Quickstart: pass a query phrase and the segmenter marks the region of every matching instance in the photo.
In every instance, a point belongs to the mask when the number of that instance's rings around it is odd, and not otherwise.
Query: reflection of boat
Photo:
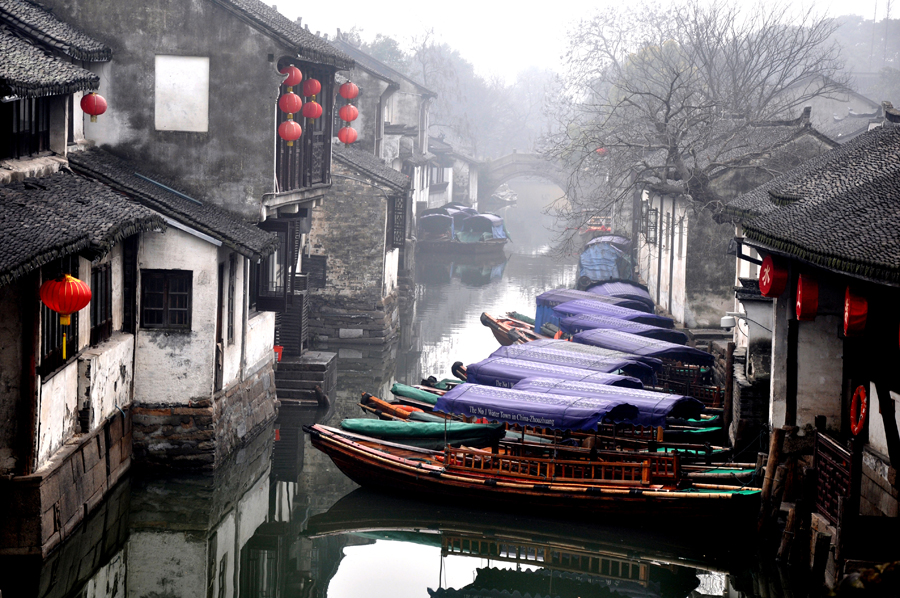
[[[759,507],[759,490],[713,484],[692,483],[681,471],[679,457],[675,455],[604,451],[592,452],[587,459],[573,457],[560,444],[547,448],[553,455],[531,456],[532,447],[522,447],[523,454],[513,454],[510,445],[502,455],[483,450],[447,447],[441,452],[388,443],[317,424],[303,429],[311,436],[313,446],[327,454],[342,472],[357,483],[380,490],[431,499],[464,500],[470,505],[534,512],[555,516],[614,514],[620,517],[632,517],[635,523],[698,520],[726,520],[735,527],[751,521]]]
[[[416,261],[417,281],[431,283],[448,283],[454,278],[468,286],[483,286],[502,278],[508,261],[507,256],[501,251],[482,254],[478,253],[469,254],[463,253],[422,253],[417,256]]]
[[[550,569],[588,572],[597,569],[610,570],[608,563],[628,561],[631,565],[650,566],[661,565],[673,571],[686,566],[712,571],[725,571],[740,560],[742,544],[723,534],[685,534],[676,521],[667,526],[639,526],[640,522],[617,520],[603,523],[581,519],[573,521],[537,516],[523,517],[504,511],[485,513],[476,505],[441,502],[425,503],[379,493],[360,487],[341,498],[327,512],[311,516],[304,534],[314,537],[351,533],[361,533],[385,537],[393,533],[410,533],[406,538],[432,544],[434,536],[439,534],[446,553],[469,555],[499,560],[500,553],[519,562],[542,566]]]
[[[424,213],[419,219],[417,250],[426,253],[481,254],[501,253],[505,244],[510,240],[502,218],[494,214],[472,214],[449,207],[437,208],[445,212]]]

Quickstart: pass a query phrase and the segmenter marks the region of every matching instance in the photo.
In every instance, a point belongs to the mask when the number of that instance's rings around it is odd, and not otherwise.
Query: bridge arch
[[[479,201],[486,200],[503,184],[516,177],[531,176],[543,178],[555,184],[564,190],[567,188],[569,175],[559,164],[548,160],[536,154],[514,152],[496,160],[482,163],[479,168],[478,191],[478,197]]]

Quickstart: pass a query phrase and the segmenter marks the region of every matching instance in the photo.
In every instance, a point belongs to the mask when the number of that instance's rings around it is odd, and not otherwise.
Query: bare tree
[[[582,21],[571,35],[565,76],[560,79],[561,97],[554,102],[559,118],[557,132],[546,140],[545,155],[566,164],[572,173],[567,201],[555,204],[554,210],[571,232],[593,215],[604,215],[617,205],[630,202],[635,192],[642,189],[690,196],[696,209],[716,209],[720,201],[710,187],[710,179],[720,169],[742,165],[749,155],[761,154],[780,140],[768,138],[759,128],[762,123],[795,117],[812,97],[831,93],[841,88],[839,48],[829,39],[836,26],[832,21],[809,11],[792,16],[786,5],[749,9],[735,0],[707,2],[688,0],[665,9],[658,2],[604,13]],[[574,235],[563,235],[563,249],[572,249]]]

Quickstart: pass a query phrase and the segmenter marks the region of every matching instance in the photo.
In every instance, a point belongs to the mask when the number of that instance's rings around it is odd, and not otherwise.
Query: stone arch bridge
[[[486,200],[503,184],[514,178],[522,176],[534,176],[546,179],[559,186],[564,191],[567,187],[569,173],[562,168],[560,164],[547,160],[536,154],[514,152],[501,158],[482,163],[479,168],[478,193],[479,201]]]

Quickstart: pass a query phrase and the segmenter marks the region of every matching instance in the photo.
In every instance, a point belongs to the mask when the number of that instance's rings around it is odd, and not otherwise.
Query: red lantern
[[[861,334],[865,328],[867,317],[867,299],[851,292],[849,285],[845,291],[844,314],[844,332],[846,336],[855,336]]]
[[[302,134],[302,127],[295,121],[290,119],[281,123],[278,128],[278,133],[281,138],[287,141],[287,146],[293,146],[293,141],[299,139]]]
[[[323,110],[322,106],[318,103],[314,101],[309,101],[305,103],[302,109],[302,115],[307,118],[316,119],[322,116]]]
[[[291,92],[289,92],[284,94],[279,98],[278,105],[281,110],[286,113],[292,114],[300,111],[303,104],[302,99],[297,95]]]
[[[339,116],[343,121],[350,122],[354,121],[358,117],[359,113],[358,109],[354,106],[351,103],[340,108],[339,112]]]
[[[602,156],[606,155],[607,151],[606,148],[602,147],[595,149],[595,152],[601,156]]]
[[[349,81],[340,86],[339,93],[342,98],[349,100],[355,99],[358,95],[359,89],[357,85]]]
[[[289,88],[291,88],[299,84],[302,80],[302,74],[300,70],[293,65],[291,65],[280,70],[281,73],[287,75],[287,78],[281,83]]]
[[[798,279],[797,288],[796,314],[799,321],[811,321],[815,319],[818,307],[818,284],[816,280],[810,277],[801,274]]]
[[[91,92],[90,94],[86,95],[81,99],[80,106],[83,111],[91,116],[91,122],[97,122],[97,116],[103,114],[107,109],[107,103],[105,99],[95,92]]]
[[[350,127],[342,127],[338,133],[338,138],[342,143],[347,144],[351,144],[356,141],[357,137],[357,131]]]
[[[39,295],[42,301],[47,307],[60,315],[59,320],[61,325],[68,326],[71,322],[71,314],[77,312],[87,306],[91,299],[92,294],[90,288],[82,281],[66,273],[58,278],[45,281],[39,289]],[[66,359],[66,335],[64,331],[63,336],[62,351],[63,359]]]
[[[759,287],[762,295],[766,297],[776,297],[781,295],[787,286],[788,273],[786,269],[778,266],[769,254],[763,260],[759,275]]]
[[[313,96],[318,94],[321,90],[321,83],[315,79],[311,78],[303,81],[303,96]]]

